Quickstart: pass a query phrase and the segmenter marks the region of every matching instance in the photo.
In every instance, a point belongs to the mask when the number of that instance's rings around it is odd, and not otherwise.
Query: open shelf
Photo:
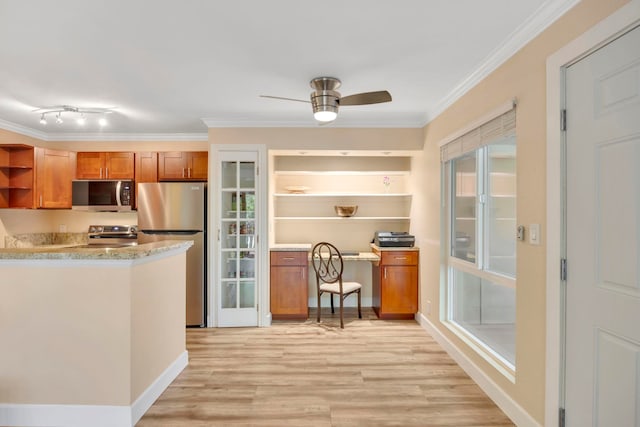
[[[34,147],[23,145],[9,144],[11,145],[0,145],[0,208],[33,208],[34,167]]]

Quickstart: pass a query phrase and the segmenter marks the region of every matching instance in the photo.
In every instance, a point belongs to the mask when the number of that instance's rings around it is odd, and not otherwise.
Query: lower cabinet
[[[418,266],[419,252],[415,250],[374,250],[380,257],[380,263],[372,265],[372,308],[380,319],[413,319],[418,309]]]
[[[271,251],[270,266],[270,308],[273,319],[308,319],[308,252],[304,251]]]

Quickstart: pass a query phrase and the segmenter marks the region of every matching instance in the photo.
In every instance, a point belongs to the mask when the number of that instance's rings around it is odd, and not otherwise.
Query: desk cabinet
[[[273,319],[308,319],[308,251],[272,251],[271,256],[270,279],[270,308]]]
[[[380,262],[372,267],[372,306],[378,317],[382,319],[413,319],[418,307],[418,264],[419,252],[415,250],[411,251],[385,250],[375,251],[380,257]]]

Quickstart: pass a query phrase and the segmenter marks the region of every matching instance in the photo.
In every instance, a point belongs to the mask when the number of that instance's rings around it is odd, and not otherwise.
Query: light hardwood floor
[[[139,422],[137,426],[225,426],[230,425],[263,426],[514,426],[504,414],[424,330],[414,321],[379,321],[370,309],[364,309],[363,319],[357,319],[356,311],[347,309],[344,331],[339,328],[339,319],[323,312],[322,322],[317,324],[313,312],[307,322],[277,321],[269,328],[187,329],[189,365],[167,389]]]

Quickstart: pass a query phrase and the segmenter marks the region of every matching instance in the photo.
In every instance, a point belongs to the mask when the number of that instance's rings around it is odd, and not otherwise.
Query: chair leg
[[[359,289],[357,293],[358,301],[358,316],[361,320],[362,319],[361,308],[361,292]]]
[[[344,329],[343,314],[344,297],[341,294],[340,297],[340,326],[343,330]]]
[[[321,294],[319,290],[317,292],[317,321],[319,324],[320,320],[321,302]]]
[[[333,293],[329,293],[330,297],[331,305],[331,313],[333,314],[335,313],[334,308],[334,298],[333,300],[334,295]]]

